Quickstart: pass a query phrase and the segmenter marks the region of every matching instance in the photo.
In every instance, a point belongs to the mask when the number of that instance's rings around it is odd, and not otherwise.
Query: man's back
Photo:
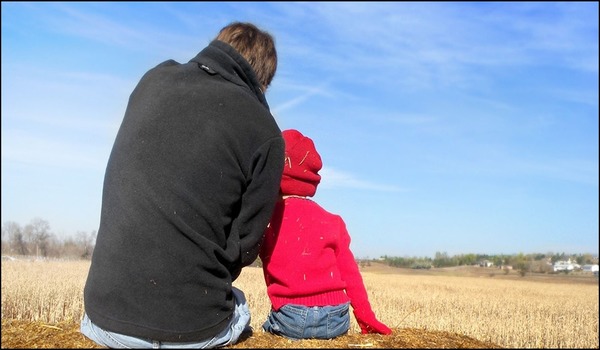
[[[244,253],[259,242],[274,203],[282,167],[283,147],[280,131],[266,105],[253,92],[256,88],[252,77],[246,77],[234,58],[238,54],[226,44],[214,42],[189,63],[182,64],[169,60],[149,71],[142,79],[132,94],[106,169],[100,228],[85,291],[86,311],[94,323],[107,329],[135,336],[174,341],[196,340],[210,337],[226,326],[233,309],[232,283],[243,266],[256,257],[257,252]]]

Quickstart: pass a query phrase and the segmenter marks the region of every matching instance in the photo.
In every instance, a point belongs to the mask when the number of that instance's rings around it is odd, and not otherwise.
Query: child
[[[320,205],[308,198],[314,195],[321,178],[318,172],[322,166],[322,161],[314,146],[313,141],[296,130],[283,130],[285,145],[285,163],[280,188],[281,199],[277,203],[265,235],[260,254],[268,294],[272,308],[263,326],[264,331],[294,339],[305,339],[309,338],[330,339],[347,333],[350,325],[349,304],[353,306],[353,312],[363,334],[372,333],[391,334],[391,329],[377,320],[371,308],[361,275],[350,248],[350,237],[342,218],[323,209]]]

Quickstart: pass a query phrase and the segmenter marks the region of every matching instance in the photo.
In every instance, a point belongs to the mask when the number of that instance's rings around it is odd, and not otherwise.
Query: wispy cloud
[[[431,153],[423,157],[426,171],[443,174],[460,174],[466,178],[477,178],[489,183],[510,179],[521,182],[533,181],[538,182],[546,182],[547,180],[571,182],[593,187],[597,189],[599,185],[599,170],[597,161],[589,158],[570,158],[557,156],[550,153],[543,155],[526,151],[522,149],[516,149],[510,145],[495,144],[491,142],[478,141],[477,143],[467,143],[453,146],[453,148],[442,154]]]
[[[48,31],[74,38],[81,38],[91,43],[101,44],[119,48],[126,51],[143,52],[164,58],[164,52],[171,52],[170,56],[176,59],[187,59],[190,54],[190,47],[199,47],[205,45],[207,39],[201,35],[194,35],[192,31],[188,32],[165,30],[164,26],[157,26],[155,21],[165,19],[165,12],[160,3],[137,4],[133,3],[108,3],[102,6],[92,3],[75,6],[67,2],[59,3],[34,4],[38,13],[37,18]],[[132,11],[123,7],[146,6],[138,11]],[[121,14],[129,18],[119,18]]]
[[[105,148],[92,145],[86,145],[79,142],[57,139],[52,134],[38,135],[27,132],[22,132],[18,130],[9,130],[2,136],[2,165],[10,167],[14,163],[32,165],[39,169],[46,167],[55,168],[63,168],[67,171],[78,169],[83,169],[99,171],[104,171],[108,157],[108,153]]]
[[[271,111],[275,116],[283,112],[299,105],[308,100],[313,96],[332,96],[331,92],[328,88],[327,83],[323,82],[317,85],[311,85],[309,86],[297,84],[288,84],[284,83],[278,85],[279,88],[288,91],[287,95],[292,95],[292,98],[289,99],[274,106],[272,106]],[[299,90],[300,94],[295,96],[294,90]]]
[[[298,14],[291,17],[291,29],[303,22],[315,24],[305,30],[307,36],[296,44],[309,52],[298,50],[294,55],[305,59],[302,65],[325,66],[330,68],[331,75],[349,81],[359,80],[368,85],[382,84],[395,89],[428,89],[438,87],[473,88],[491,80],[494,70],[519,66],[534,66],[557,61],[571,69],[597,72],[597,61],[589,58],[598,56],[598,44],[590,46],[590,42],[598,42],[593,22],[584,20],[597,13],[597,5],[589,4],[589,14],[584,7],[579,9],[582,20],[575,20],[576,16],[554,17],[545,10],[547,3],[532,4],[528,6],[506,5],[510,11],[493,11],[494,3],[484,4],[429,3],[422,5],[407,3],[297,3],[280,5],[289,9],[299,9]],[[385,71],[384,75],[368,74],[373,69]],[[493,69],[489,71],[472,71],[473,67]],[[322,32],[326,32],[330,35],[324,39]],[[469,11],[463,11],[461,7],[469,7]],[[535,14],[536,21],[529,20]]]
[[[22,132],[39,130],[46,127],[56,137],[77,138],[87,134],[89,142],[94,142],[96,136],[113,137],[120,123],[129,94],[136,82],[112,75],[85,71],[65,71],[61,69],[50,69],[32,68],[18,63],[11,65],[11,70],[3,74],[2,105],[2,125],[18,129]],[[5,80],[11,84],[5,87]],[[35,103],[31,103],[34,95]]]
[[[347,172],[324,166],[320,173],[322,177],[320,185],[323,188],[343,188],[374,191],[393,192],[404,192],[409,190],[407,189],[401,188],[395,185],[390,185],[380,184],[356,178],[355,176]]]

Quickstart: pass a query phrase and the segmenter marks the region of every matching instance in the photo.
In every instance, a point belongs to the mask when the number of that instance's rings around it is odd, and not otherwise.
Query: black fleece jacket
[[[107,165],[104,182],[100,225],[84,293],[85,311],[93,322],[106,330],[160,341],[185,342],[208,339],[220,332],[230,320],[235,305],[231,289],[242,268],[256,259],[265,229],[277,199],[284,158],[284,143],[252,68],[243,57],[228,44],[215,40],[185,65],[169,59],[147,72],[132,93]]]

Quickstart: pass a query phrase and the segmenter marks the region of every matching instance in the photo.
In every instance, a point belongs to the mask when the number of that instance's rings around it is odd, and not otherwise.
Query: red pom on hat
[[[314,196],[317,186],[320,183],[321,177],[318,172],[322,167],[322,160],[316,149],[312,140],[295,129],[289,129],[282,132],[285,143],[285,160],[283,173],[280,188],[283,195]]]

